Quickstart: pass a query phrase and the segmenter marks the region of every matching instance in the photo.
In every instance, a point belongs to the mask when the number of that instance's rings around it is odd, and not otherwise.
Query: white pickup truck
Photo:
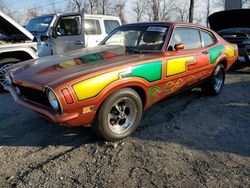
[[[55,14],[50,14],[37,17],[32,19],[24,28],[4,13],[0,11],[0,92],[3,91],[5,69],[12,64],[31,59],[33,59],[45,56],[60,54],[69,51],[86,47],[97,46],[112,30],[121,25],[121,20],[117,17],[102,15],[91,15],[79,13]]]

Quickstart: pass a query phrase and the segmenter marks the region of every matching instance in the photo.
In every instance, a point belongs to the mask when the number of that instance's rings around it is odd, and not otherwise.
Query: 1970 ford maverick
[[[120,140],[132,134],[140,123],[143,111],[147,109],[160,100],[176,93],[199,85],[207,94],[216,95],[221,92],[225,78],[225,73],[232,65],[238,57],[238,51],[237,46],[227,42],[214,32],[209,29],[196,25],[184,23],[150,22],[125,25],[116,29],[102,41],[98,47],[84,49],[60,55],[47,57],[20,63],[9,68],[5,77],[7,85],[5,89],[11,93],[16,103],[24,106],[61,125],[74,126],[91,125],[97,134],[110,141]]]

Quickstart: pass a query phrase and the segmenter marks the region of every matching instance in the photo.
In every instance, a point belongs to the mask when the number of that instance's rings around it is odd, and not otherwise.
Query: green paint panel
[[[209,49],[210,60],[210,64],[214,64],[215,63],[217,59],[222,53],[221,52],[223,48],[224,50],[224,45],[219,45],[219,46]]]
[[[156,81],[161,80],[162,76],[162,61],[156,61],[154,62],[148,63],[140,65],[133,67],[132,66],[132,71],[131,73],[124,76],[125,78],[132,77],[139,77],[144,79],[148,81],[148,82],[152,82]]]

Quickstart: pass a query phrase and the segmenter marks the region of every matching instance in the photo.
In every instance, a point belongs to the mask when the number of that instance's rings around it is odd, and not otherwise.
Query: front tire
[[[224,84],[225,78],[225,69],[223,65],[222,64],[218,64],[215,69],[211,77],[203,83],[202,88],[202,89],[206,95],[207,94],[210,95],[215,96],[221,93]]]
[[[130,88],[125,88],[117,91],[110,95],[104,102],[100,109],[95,122],[94,123],[93,128],[97,135],[102,136],[105,140],[112,141],[116,141],[121,140],[131,135],[135,131],[139,124],[141,120],[142,114],[142,110],[143,108],[141,99],[137,92]]]
[[[4,90],[4,86],[6,85],[5,83],[4,74],[6,73],[6,69],[10,66],[21,61],[20,59],[14,58],[7,58],[0,60],[0,93],[3,93],[8,91]]]

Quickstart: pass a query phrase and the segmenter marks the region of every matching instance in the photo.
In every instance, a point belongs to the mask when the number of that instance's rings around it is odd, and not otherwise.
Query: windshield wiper
[[[131,53],[141,54],[143,52],[140,50],[135,47],[129,46],[126,47],[126,52]]]

